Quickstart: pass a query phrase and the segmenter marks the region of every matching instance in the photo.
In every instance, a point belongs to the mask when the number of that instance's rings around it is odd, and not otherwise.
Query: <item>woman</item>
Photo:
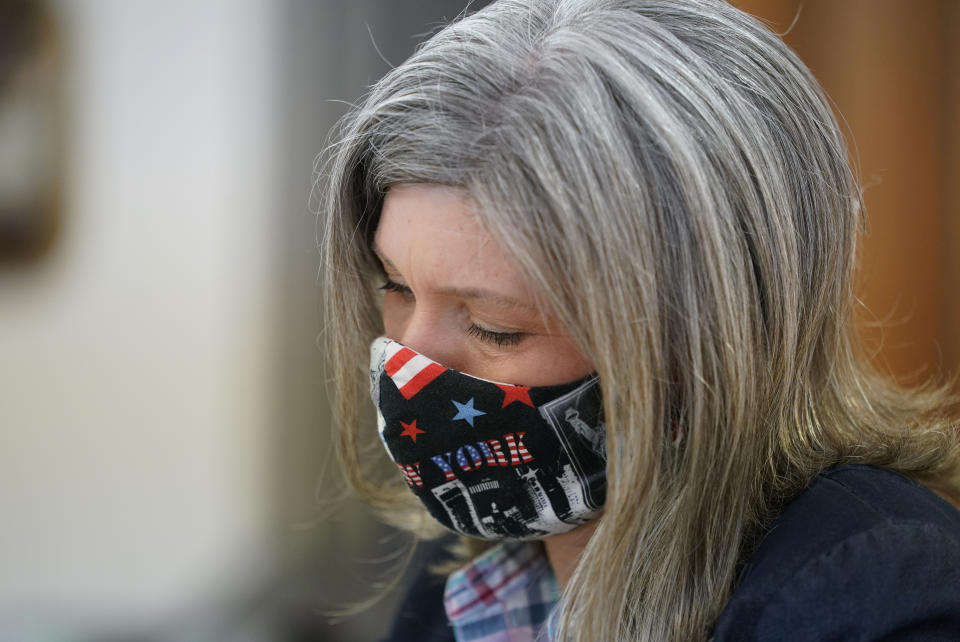
[[[851,330],[851,284],[862,201],[837,124],[815,80],[791,50],[763,24],[719,0],[501,0],[445,27],[373,87],[363,103],[343,119],[322,176],[327,332],[335,377],[340,456],[353,487],[390,522],[428,539],[452,529],[469,546],[446,584],[445,605],[417,594],[420,621],[442,622],[434,632],[410,631],[410,639],[511,639],[646,640],[841,639],[960,635],[960,511],[956,511],[958,435],[944,389],[902,390],[872,371]],[[358,412],[371,383],[381,444]],[[373,340],[369,382],[360,367]]]

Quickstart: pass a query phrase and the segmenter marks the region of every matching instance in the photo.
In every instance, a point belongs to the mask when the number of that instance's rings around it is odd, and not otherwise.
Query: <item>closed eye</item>
[[[412,297],[413,295],[412,289],[407,286],[397,283],[387,278],[384,283],[378,288],[385,291],[398,293],[404,296],[408,296]]]
[[[483,342],[495,345],[499,348],[505,348],[515,346],[525,337],[526,333],[517,331],[509,332],[503,332],[490,330],[472,323],[467,330],[467,333]],[[413,300],[414,296],[412,289],[408,286],[396,282],[386,278],[384,283],[378,288],[387,292],[393,292],[408,300]]]
[[[526,335],[522,332],[498,332],[489,330],[472,323],[468,330],[468,334],[472,335],[485,342],[492,343],[500,347],[516,346]]]

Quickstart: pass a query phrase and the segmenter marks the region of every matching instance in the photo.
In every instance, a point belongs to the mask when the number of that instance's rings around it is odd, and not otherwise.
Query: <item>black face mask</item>
[[[551,386],[529,387],[487,381],[443,366],[394,341],[380,337],[371,346],[371,393],[378,410],[378,429],[382,441],[409,486],[436,520],[457,533],[485,539],[534,539],[567,531],[598,516],[605,500],[605,436],[599,380],[595,373],[575,382]]]

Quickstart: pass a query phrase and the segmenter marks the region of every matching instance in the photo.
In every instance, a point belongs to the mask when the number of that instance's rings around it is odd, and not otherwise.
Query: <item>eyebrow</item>
[[[484,300],[504,307],[536,310],[536,306],[516,298],[512,297],[487,289],[472,287],[462,288],[450,286],[436,290],[439,294],[447,296],[454,296],[470,300]],[[398,269],[380,252],[378,247],[374,246],[372,251],[388,270],[399,273]]]
[[[498,293],[493,291],[480,288],[465,288],[448,287],[437,290],[440,294],[474,300],[482,299],[505,307],[535,310],[534,306],[521,300]]]

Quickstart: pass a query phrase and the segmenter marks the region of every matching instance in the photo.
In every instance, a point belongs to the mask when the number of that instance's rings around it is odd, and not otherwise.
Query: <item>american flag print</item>
[[[405,399],[410,400],[427,385],[444,373],[447,369],[426,357],[395,342],[390,342],[386,348],[385,373],[389,376]]]
[[[513,434],[508,434],[504,436],[511,457],[511,461],[520,461],[527,463],[533,460],[532,456],[528,452],[522,441],[525,433],[519,432],[515,438]]]
[[[483,460],[478,449],[468,444],[461,447],[456,451],[457,462],[462,471],[470,471],[478,469],[483,465]]]
[[[420,473],[420,466],[418,462],[414,464],[397,464],[404,479],[411,488],[423,488],[423,482]]]

